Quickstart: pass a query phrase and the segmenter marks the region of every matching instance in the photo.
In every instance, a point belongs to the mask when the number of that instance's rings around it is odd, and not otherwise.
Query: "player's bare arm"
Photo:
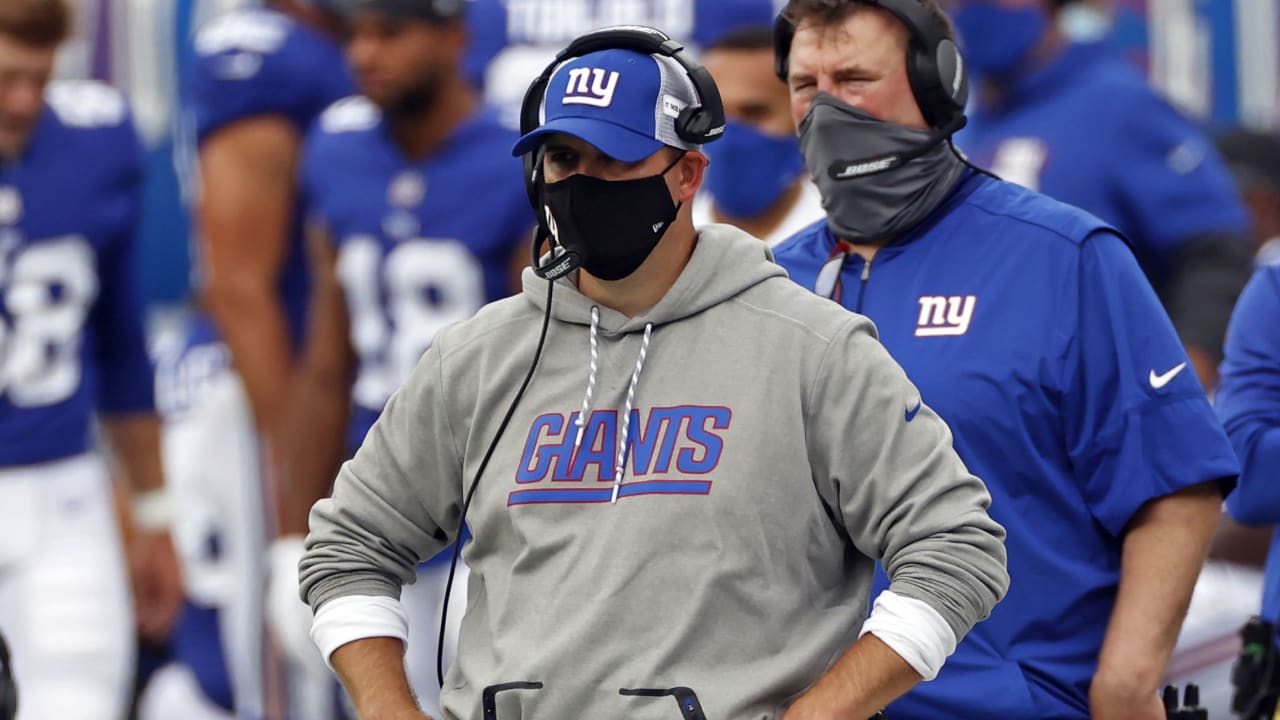
[[[161,463],[158,418],[152,412],[104,417],[101,424],[136,505],[128,535],[129,540],[128,555],[133,578],[137,620],[142,637],[159,640],[167,636],[178,615],[183,595],[181,576],[175,551],[164,517],[164,482]],[[148,505],[160,504],[160,509],[150,510]]]
[[[351,380],[355,359],[347,331],[349,322],[342,289],[337,276],[335,251],[325,231],[314,227],[308,233],[307,241],[313,281],[307,332],[297,370],[290,381],[285,423],[290,429],[284,450],[285,466],[278,506],[278,523],[281,536],[306,535],[308,514],[315,501],[327,496],[344,454],[344,434],[351,397]]]
[[[203,300],[229,346],[236,367],[245,385],[256,422],[271,448],[280,443],[278,422],[288,385],[290,346],[285,313],[276,283],[287,252],[287,242],[295,198],[295,175],[301,140],[297,129],[281,116],[260,116],[236,122],[204,140],[200,152],[201,197],[196,216],[208,273]]]
[[[283,425],[289,429],[282,437],[281,464],[275,501],[278,537],[271,545],[270,589],[267,594],[268,616],[277,639],[296,662],[311,666],[318,673],[327,673],[310,638],[311,612],[299,599],[297,588],[297,566],[302,553],[309,509],[319,499],[327,496],[344,454],[344,429],[348,421],[354,356],[347,337],[348,322],[344,299],[335,270],[336,256],[325,231],[313,227],[307,238],[312,281],[307,330],[297,367],[289,379],[288,400],[283,412]]]
[[[1164,674],[1220,513],[1222,494],[1216,481],[1193,486],[1146,504],[1131,522],[1123,540],[1121,583],[1089,695],[1093,717],[1100,720],[1160,720],[1166,716],[1155,695]]]

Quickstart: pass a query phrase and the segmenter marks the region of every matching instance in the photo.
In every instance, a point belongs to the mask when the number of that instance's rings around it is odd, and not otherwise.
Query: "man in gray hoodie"
[[[554,252],[524,273],[524,294],[488,305],[472,319],[442,331],[336,480],[333,496],[314,506],[301,571],[302,594],[315,611],[314,638],[366,719],[421,719],[404,678],[405,615],[397,598],[419,562],[454,540],[465,521],[473,536],[463,553],[471,573],[458,653],[441,693],[444,717],[479,720],[485,699],[502,720],[605,718],[817,719],[867,717],[937,669],[971,627],[989,614],[1008,586],[1002,528],[988,517],[988,491],[956,458],[949,431],[878,342],[872,323],[789,282],[760,241],[727,226],[693,227],[690,206],[708,162],[699,147],[718,136],[724,120],[713,81],[654,30],[629,28],[602,31],[576,40],[532,87],[516,155],[532,153],[530,190]],[[893,578],[868,619],[869,591],[877,558]]]

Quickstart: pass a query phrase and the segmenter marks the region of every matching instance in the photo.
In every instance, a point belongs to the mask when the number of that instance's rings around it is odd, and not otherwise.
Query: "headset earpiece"
[[[696,144],[705,144],[706,139],[693,140],[689,138],[704,138],[711,129],[713,124],[709,115],[700,108],[691,106],[682,110],[676,119],[675,124],[678,135],[683,139]]]
[[[937,38],[936,43],[930,44],[913,34],[908,55],[908,72],[913,92],[927,122],[934,128],[951,127],[956,121],[958,116],[962,118],[968,93],[968,83],[964,71],[962,59],[954,42],[946,37]]]
[[[723,133],[726,119],[724,113],[722,100],[717,86],[706,68],[685,58],[679,50],[672,55],[685,70],[694,86],[700,101],[699,106],[690,106],[681,111],[675,122],[675,128],[679,137],[687,142],[700,145],[717,140]]]

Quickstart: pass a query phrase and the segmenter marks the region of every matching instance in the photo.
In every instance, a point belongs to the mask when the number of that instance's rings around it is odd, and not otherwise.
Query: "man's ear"
[[[676,199],[677,203],[687,203],[691,201],[702,185],[705,171],[709,163],[707,156],[697,151],[688,151],[681,159],[678,164],[680,172]]]

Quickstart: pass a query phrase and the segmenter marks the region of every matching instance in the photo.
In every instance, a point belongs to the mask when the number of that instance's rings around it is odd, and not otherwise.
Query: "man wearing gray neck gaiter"
[[[776,27],[777,70],[788,86],[806,165],[820,190],[829,217],[779,245],[774,255],[794,281],[875,320],[881,341],[953,430],[955,449],[993,493],[992,516],[1008,529],[1010,592],[1001,605],[965,638],[934,680],[916,687],[886,710],[893,720],[976,717],[1159,720],[1166,717],[1156,696],[1222,501],[1237,472],[1236,461],[1172,326],[1120,232],[1084,212],[970,167],[950,148],[950,135],[963,125],[967,83],[948,20],[934,0],[790,0]],[[894,591],[880,575],[871,626]]]

